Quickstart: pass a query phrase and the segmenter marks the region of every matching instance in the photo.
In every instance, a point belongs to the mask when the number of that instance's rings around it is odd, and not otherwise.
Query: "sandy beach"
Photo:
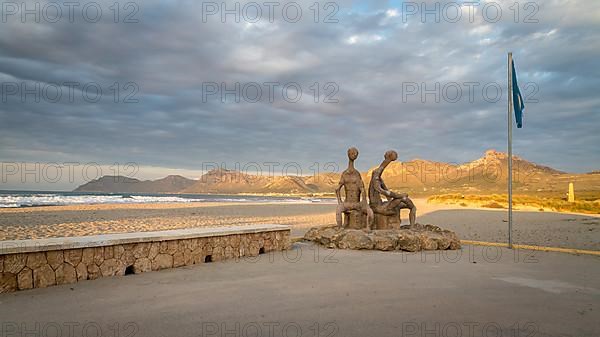
[[[283,224],[292,226],[292,236],[302,236],[307,229],[313,226],[333,224],[335,220],[335,204],[331,203],[202,203],[121,204],[81,205],[0,209],[0,240],[6,240],[72,236],[81,236],[98,234],[162,230],[209,226],[220,226],[263,223]],[[516,211],[514,215],[514,237],[516,243],[558,247],[600,250],[600,218],[595,216],[548,212]],[[500,242],[506,242],[506,210],[495,210],[472,208],[450,205],[428,204],[425,199],[414,199],[418,209],[418,222],[430,223],[456,231],[461,239]],[[407,223],[408,212],[403,211],[403,223]]]
[[[138,204],[113,204],[39,207],[12,209],[0,209],[0,240],[89,235],[109,233],[136,232],[212,226],[221,226],[260,223],[273,223],[290,225],[296,228],[327,224],[335,221],[335,205],[331,204],[250,203],[202,203]]]

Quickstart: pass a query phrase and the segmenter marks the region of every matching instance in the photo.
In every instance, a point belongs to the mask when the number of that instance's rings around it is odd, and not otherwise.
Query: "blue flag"
[[[524,105],[522,96],[520,90],[518,86],[516,73],[515,68],[514,61],[512,61],[512,92],[513,106],[517,128],[522,128],[523,110],[525,106]]]

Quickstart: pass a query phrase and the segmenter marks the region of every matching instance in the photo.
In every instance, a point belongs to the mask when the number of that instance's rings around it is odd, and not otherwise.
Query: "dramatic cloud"
[[[57,6],[44,2],[3,2],[0,35],[0,76],[2,100],[0,107],[0,157],[3,162],[97,162],[103,164],[135,162],[142,166],[202,170],[203,163],[216,162],[228,165],[271,162],[299,164],[305,174],[313,173],[315,161],[322,167],[329,162],[345,165],[345,151],[351,144],[360,148],[359,169],[366,169],[378,163],[386,149],[397,149],[402,161],[417,157],[441,161],[462,162],[478,158],[487,148],[506,149],[506,53],[513,51],[521,88],[527,97],[524,128],[514,131],[515,154],[566,171],[584,172],[600,168],[600,98],[597,93],[600,80],[600,3],[589,1],[554,1],[517,3],[518,13],[513,1],[483,1],[475,7],[455,2],[319,2],[318,14],[313,1],[283,2],[271,9],[259,1],[260,19],[254,2],[240,2],[239,23],[233,13],[222,18],[221,2],[179,1],[120,2],[118,14],[112,2],[80,2],[73,10],[58,2],[62,15],[57,20]],[[235,2],[227,2],[224,9],[235,9]],[[294,23],[297,9],[303,12]],[[231,94],[239,86],[240,95]]]

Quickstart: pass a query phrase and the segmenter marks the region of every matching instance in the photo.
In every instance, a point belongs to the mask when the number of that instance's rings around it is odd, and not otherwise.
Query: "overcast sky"
[[[269,8],[258,1],[262,16],[257,18],[256,6],[241,2],[239,23],[233,13],[221,18],[220,2],[182,1],[119,2],[119,11],[109,2],[78,2],[76,7],[48,6],[46,2],[26,2],[27,9],[39,15],[20,13],[21,2],[3,5],[0,35],[0,76],[2,96],[0,107],[0,162],[96,162],[103,165],[133,163],[149,169],[138,172],[141,179],[179,171],[192,176],[201,171],[204,163],[224,163],[229,169],[255,162],[265,168],[277,161],[276,172],[287,163],[298,163],[304,174],[311,174],[317,161],[323,170],[328,161],[345,167],[347,147],[359,147],[358,169],[365,170],[379,163],[385,150],[396,149],[402,161],[418,158],[460,163],[479,158],[486,149],[506,150],[506,52],[513,51],[521,89],[526,97],[524,127],[514,131],[514,154],[564,171],[585,172],[600,169],[600,1],[546,1],[528,2],[500,1],[461,6],[459,19],[456,2],[416,2],[384,1],[319,3],[318,14],[313,0]],[[422,17],[422,9],[435,10],[437,4],[439,12]],[[226,9],[235,9],[235,3],[228,1]],[[429,90],[422,100],[422,89]],[[303,15],[296,19],[298,7]]]

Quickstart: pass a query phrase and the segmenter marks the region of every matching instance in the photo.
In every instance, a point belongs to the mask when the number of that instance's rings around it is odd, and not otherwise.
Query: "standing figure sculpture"
[[[404,208],[410,209],[410,213],[409,217],[410,225],[414,225],[416,220],[416,207],[406,193],[397,193],[389,190],[381,177],[384,170],[391,162],[396,160],[398,156],[395,151],[390,150],[385,153],[384,160],[377,169],[372,172],[369,188],[369,204],[375,214],[375,229],[388,229],[400,224],[400,210]],[[382,193],[387,199],[387,201],[382,201],[381,197]]]
[[[337,226],[345,228],[347,227],[355,229],[365,229],[369,230],[373,217],[373,212],[367,203],[367,197],[360,172],[354,168],[354,162],[358,156],[358,150],[352,146],[347,152],[349,160],[348,168],[342,174],[336,192],[338,202],[338,206],[336,212],[336,216]],[[341,193],[342,186],[345,191],[345,200],[342,200]],[[343,214],[346,214],[344,222],[343,220]]]

